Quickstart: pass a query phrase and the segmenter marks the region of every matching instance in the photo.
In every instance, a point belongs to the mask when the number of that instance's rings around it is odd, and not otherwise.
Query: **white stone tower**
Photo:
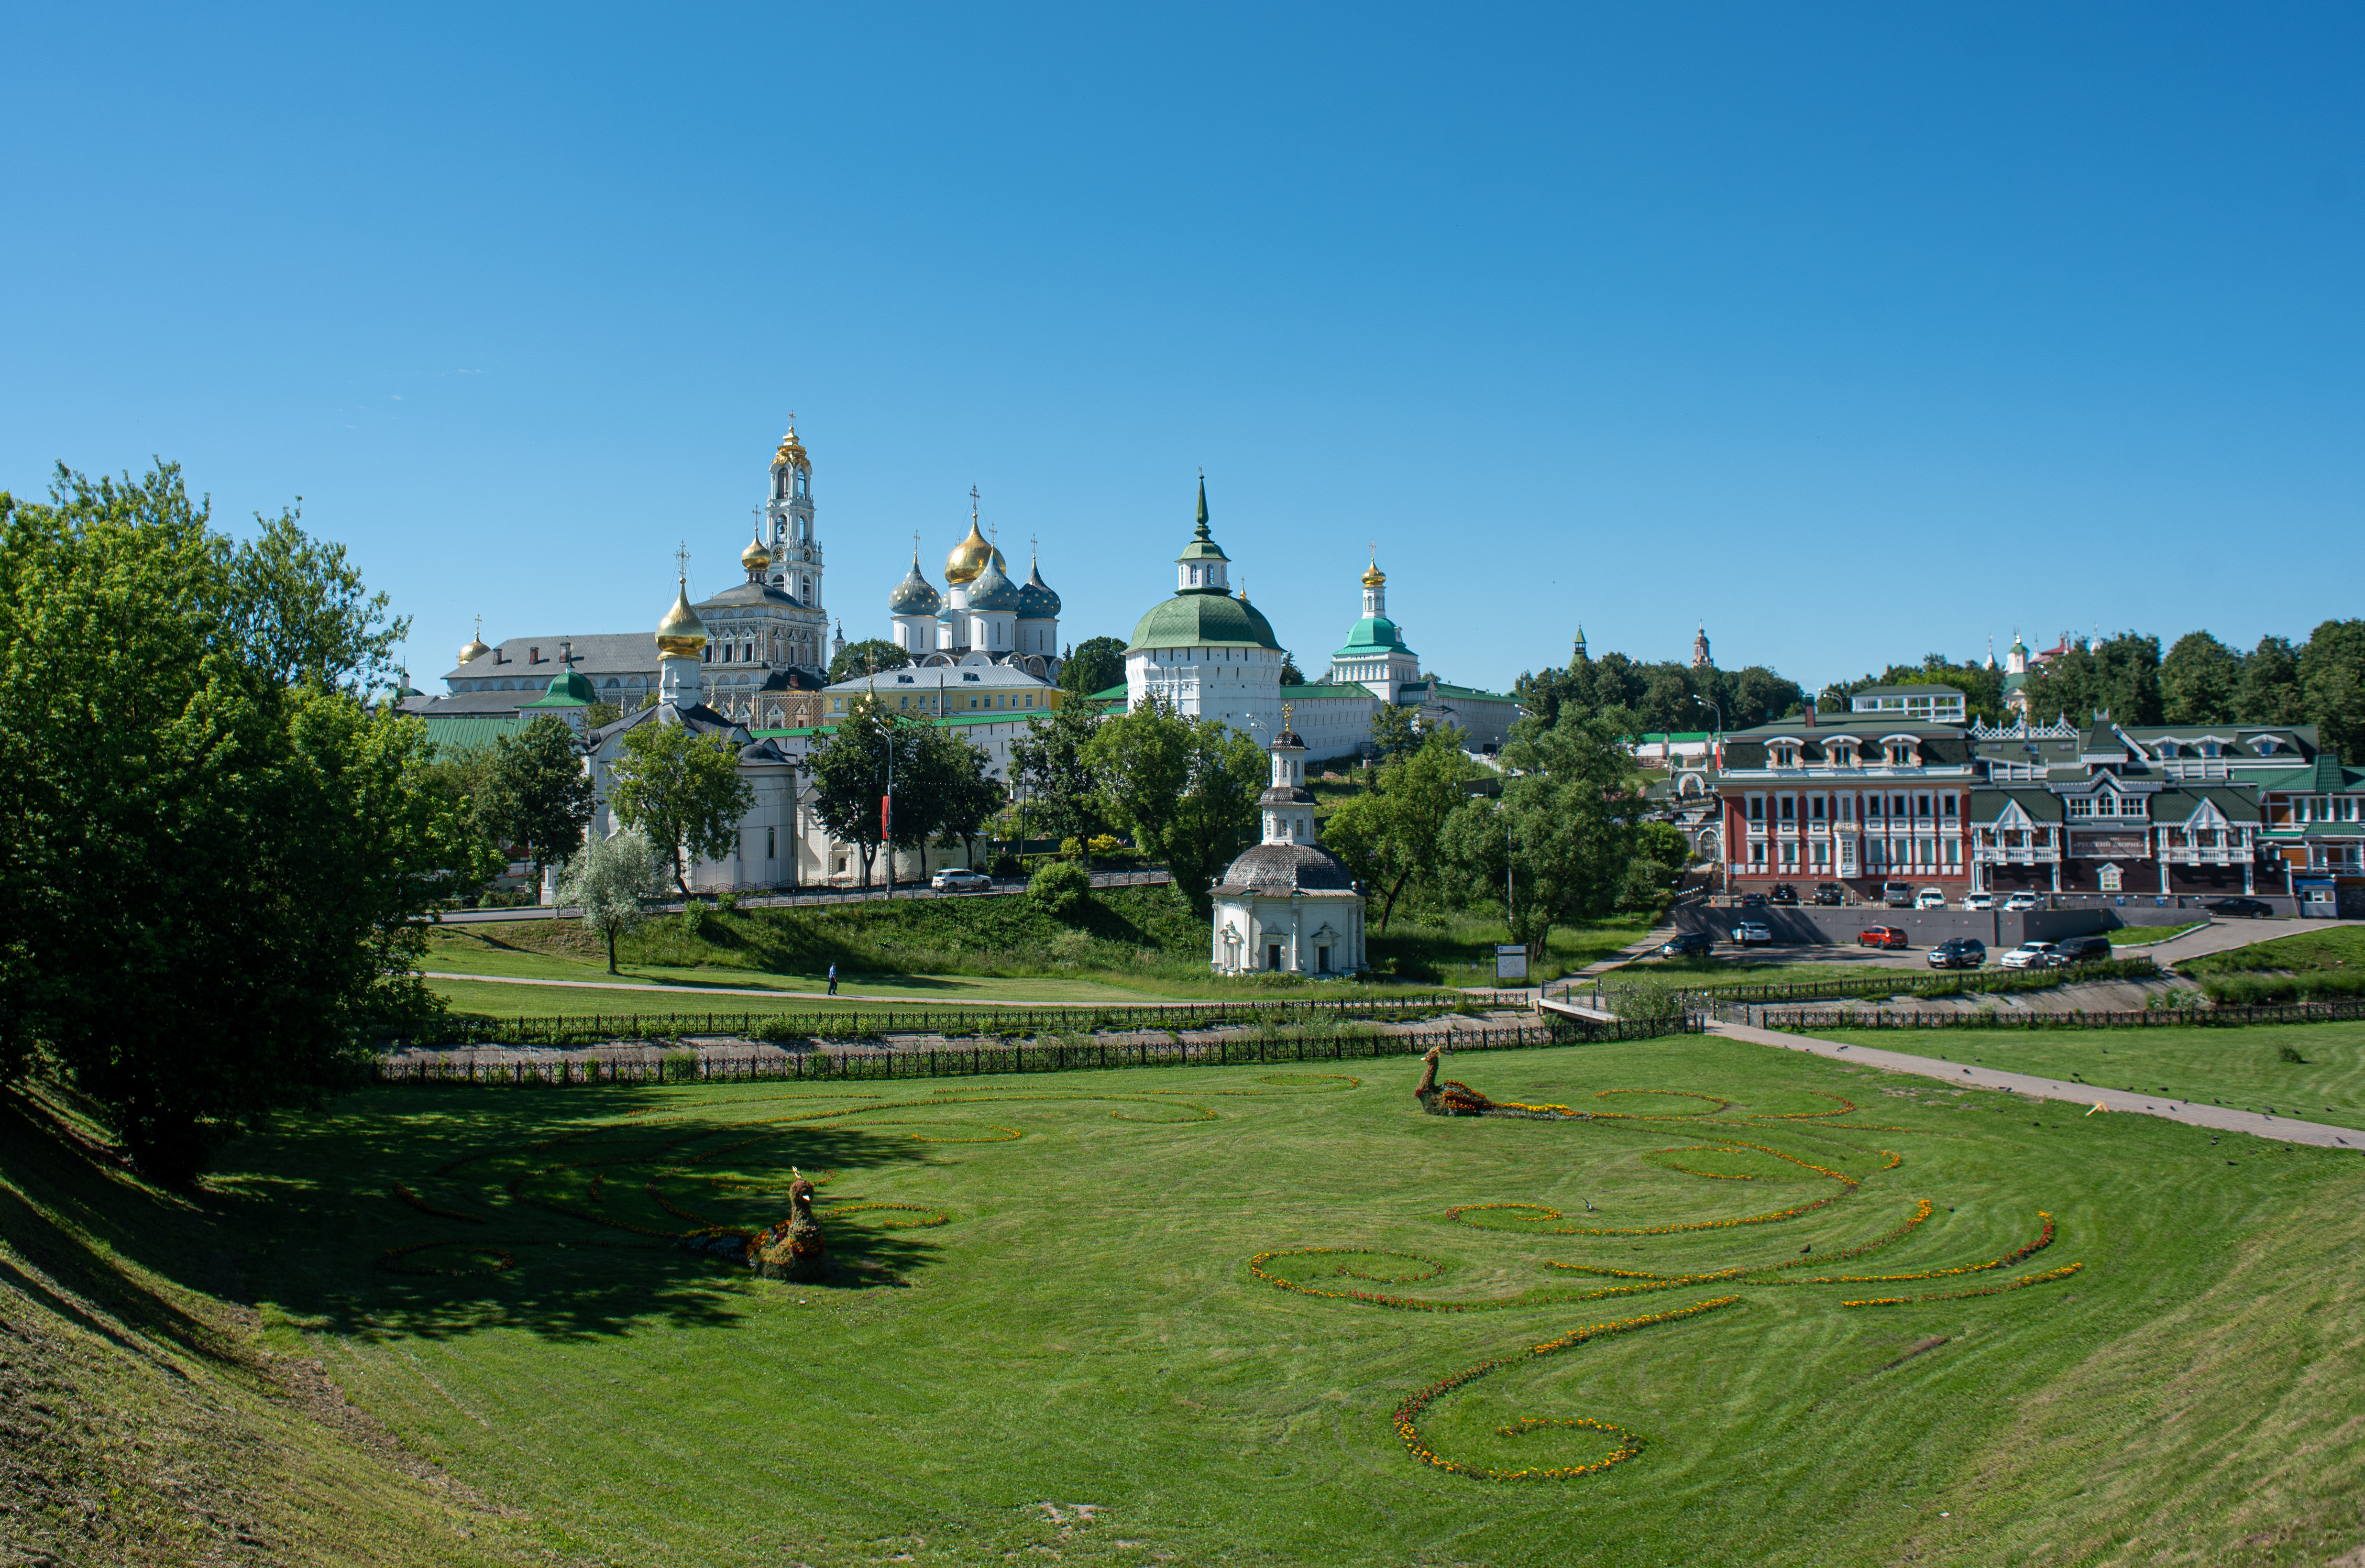
[[[811,493],[811,461],[794,429],[793,417],[771,464],[769,493],[765,509],[767,532],[764,541],[771,560],[771,584],[792,596],[807,608],[818,610],[823,608],[823,552],[817,539]]]

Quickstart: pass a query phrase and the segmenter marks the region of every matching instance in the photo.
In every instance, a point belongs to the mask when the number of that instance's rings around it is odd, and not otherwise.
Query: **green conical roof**
[[[590,680],[579,673],[570,670],[553,678],[544,696],[522,707],[553,707],[583,705],[597,701],[597,691]]]
[[[1199,484],[1195,530],[1193,539],[1176,559],[1179,564],[1214,559],[1228,561],[1227,557],[1212,540],[1209,529],[1204,476]]]

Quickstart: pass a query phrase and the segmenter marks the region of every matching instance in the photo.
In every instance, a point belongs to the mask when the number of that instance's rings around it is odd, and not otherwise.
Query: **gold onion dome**
[[[1385,581],[1384,574],[1377,567],[1374,560],[1361,578],[1363,587],[1373,588],[1383,587]]]
[[[685,582],[678,590],[677,600],[656,628],[656,640],[661,655],[698,655],[709,641],[707,630],[688,601]]]
[[[457,657],[459,666],[465,666],[490,652],[490,648],[478,638],[472,637],[471,641],[459,648]]]
[[[800,440],[791,422],[776,453],[772,466],[787,465],[810,471],[811,466],[808,454]]]
[[[740,557],[743,566],[751,570],[768,567],[771,563],[770,553],[757,537],[743,551]]]
[[[948,585],[967,584],[981,575],[989,562],[1006,570],[1006,564],[1000,551],[983,536],[974,515],[969,534],[947,555],[946,575]]]

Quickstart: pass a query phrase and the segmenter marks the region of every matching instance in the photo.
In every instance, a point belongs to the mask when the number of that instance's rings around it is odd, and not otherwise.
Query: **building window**
[[[1762,797],[1751,796],[1748,801],[1748,817],[1751,822],[1764,822],[1764,801]]]
[[[1750,858],[1753,865],[1763,866],[1766,859],[1766,846],[1762,842],[1750,845]]]
[[[1943,814],[1948,818],[1955,818],[1957,814],[1957,797],[1952,794],[1944,795],[1942,801]]]
[[[1785,795],[1779,799],[1779,819],[1786,822],[1794,820],[1794,798]]]
[[[1814,821],[1822,821],[1825,817],[1825,798],[1819,795],[1810,798],[1810,818]]]
[[[776,858],[777,826],[767,826],[767,859]]]

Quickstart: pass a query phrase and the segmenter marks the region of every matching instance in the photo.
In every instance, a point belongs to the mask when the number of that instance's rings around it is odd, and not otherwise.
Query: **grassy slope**
[[[2180,970],[2197,976],[2261,971],[2315,972],[2365,968],[2365,928],[2335,926],[2204,956],[2177,965]]]
[[[1058,921],[1027,899],[1004,897],[842,905],[806,911],[765,909],[707,916],[695,935],[676,917],[653,921],[619,944],[620,979],[654,983],[819,991],[835,962],[846,991],[1026,1001],[1126,1002],[1238,995],[1240,982],[1215,980],[1205,971],[1207,928],[1171,888],[1104,890],[1074,924]],[[572,920],[444,925],[432,933],[427,969],[538,980],[607,980],[604,946]],[[1501,926],[1465,918],[1443,925],[1397,922],[1391,935],[1371,939],[1373,958],[1419,984],[1483,984],[1492,978],[1492,945],[1505,939]],[[1576,968],[1633,938],[1642,927],[1620,920],[1597,927],[1555,929],[1547,959],[1553,974]],[[1283,988],[1325,994],[1336,982],[1283,982]],[[495,999],[493,1011],[517,1011],[522,1003]]]
[[[1855,1133],[1777,1121],[1734,1134],[1859,1173],[1861,1193],[1785,1224],[1637,1238],[1509,1235],[1444,1223],[1449,1203],[1539,1200],[1629,1226],[1758,1212],[1835,1189],[1773,1160],[1749,1183],[1679,1174],[1647,1152],[1700,1142],[1696,1123],[1452,1121],[1418,1113],[1401,1064],[1350,1064],[1360,1087],[1242,1069],[1064,1075],[958,1086],[792,1098],[777,1087],[575,1092],[375,1091],[238,1153],[226,1190],[275,1205],[255,1277],[366,1405],[462,1475],[536,1514],[558,1541],[632,1563],[969,1562],[1041,1546],[1072,1562],[1566,1563],[2115,1561],[2313,1562],[2357,1544],[2365,1409],[2345,1365],[2365,1321],[2346,1262],[2365,1237],[2365,1174],[2351,1156],[2228,1138],[2134,1115],[2092,1118],[1707,1037],[1464,1058],[1456,1070],[1492,1092],[1658,1114],[1697,1102],[1592,1095],[1604,1088],[1726,1093],[1765,1114],[1812,1111],[1829,1091],[1863,1101]],[[1428,1428],[1442,1450],[1499,1463],[1582,1462],[1605,1445],[1579,1431],[1497,1438],[1519,1416],[1609,1419],[1651,1438],[1642,1459],[1580,1481],[1489,1485],[1415,1465],[1395,1440],[1388,1412],[1411,1387],[1579,1325],[1703,1299],[1708,1290],[1468,1314],[1409,1313],[1276,1291],[1244,1272],[1260,1249],[1339,1245],[1410,1249],[1452,1265],[1421,1292],[1476,1299],[1569,1284],[1544,1259],[1681,1271],[1829,1250],[1881,1233],[1922,1195],[1940,1206],[1913,1238],[1856,1267],[1886,1272],[1992,1259],[2056,1214],[2061,1240],[2030,1266],[2083,1262],[2073,1282],[1981,1299],[1844,1310],[1860,1287],[1743,1286],[1741,1308],[1514,1366],[1441,1401]],[[825,1196],[942,1206],[949,1226],[891,1233],[824,1205],[842,1282],[793,1287],[510,1199],[507,1185],[588,1205],[598,1162],[606,1213],[656,1228],[677,1227],[642,1186],[723,1219],[771,1219],[787,1166],[835,1172]],[[459,1278],[388,1274],[371,1266],[377,1248],[427,1239],[509,1249],[517,1269]],[[488,1225],[432,1218],[383,1195],[396,1179]],[[713,1175],[776,1184],[768,1196],[717,1189]]]
[[[380,1427],[344,1402],[308,1360],[272,1358],[262,1345],[254,1315],[207,1292],[235,1293],[222,1205],[154,1192],[87,1152],[91,1130],[48,1103],[0,1097],[0,1518],[9,1562],[135,1563],[225,1562],[437,1564],[548,1561],[519,1540],[522,1521],[493,1511],[402,1450]]]
[[[1821,1037],[2002,1070],[2089,1082],[2113,1089],[2155,1092],[2202,1103],[2218,1103],[2342,1126],[2365,1127],[2365,1023],[2328,1023],[2289,1025],[2072,1030],[1816,1030]],[[2303,1062],[2288,1062],[2280,1054],[2285,1045],[2301,1053]]]

